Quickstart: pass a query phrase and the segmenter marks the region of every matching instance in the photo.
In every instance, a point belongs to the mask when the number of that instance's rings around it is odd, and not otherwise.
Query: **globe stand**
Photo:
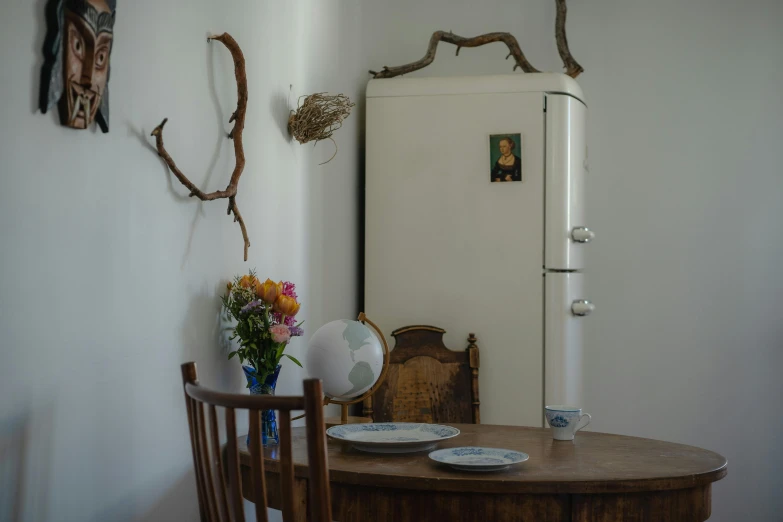
[[[384,381],[389,366],[390,356],[390,351],[385,337],[377,325],[366,317],[363,311],[358,317],[358,321],[369,324],[377,333],[383,346],[384,352],[383,367],[380,376],[373,386],[366,392],[359,397],[348,401],[341,401],[325,396],[323,405],[335,404],[341,406],[341,415],[339,418],[335,417],[330,417],[325,419],[326,428],[336,425],[366,423],[371,423],[373,419],[366,417],[348,416],[348,409],[349,406],[360,402],[374,394],[377,389]],[[296,420],[306,417],[303,414],[292,418],[292,420]]]
[[[358,321],[369,324],[377,333],[384,349],[384,355],[383,366],[381,374],[375,384],[366,392],[357,398],[350,400],[338,400],[328,397],[324,398],[324,405],[335,404],[341,406],[341,414],[339,418],[333,416],[324,420],[327,427],[338,425],[358,423],[371,423],[372,419],[368,417],[348,416],[348,406],[361,402],[368,397],[374,394],[377,389],[384,381],[389,366],[390,354],[389,348],[385,337],[377,325],[366,317],[363,312],[358,315]]]
[[[325,418],[325,423],[326,429],[337,425],[367,423],[372,423],[372,419],[370,417],[352,416],[348,416],[348,405],[341,405],[341,415],[338,417],[329,417]]]

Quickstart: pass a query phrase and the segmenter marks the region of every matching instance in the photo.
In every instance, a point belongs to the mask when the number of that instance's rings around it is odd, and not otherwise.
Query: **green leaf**
[[[228,358],[229,360],[235,356],[237,355],[237,351],[232,351],[234,352],[229,353]]]
[[[299,360],[298,360],[294,357],[288,354],[282,354],[292,360],[294,363],[303,368],[303,366]]]

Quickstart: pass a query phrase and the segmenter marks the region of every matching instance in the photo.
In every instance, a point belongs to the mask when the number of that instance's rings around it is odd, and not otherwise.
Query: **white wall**
[[[196,520],[198,516],[179,365],[195,359],[204,383],[238,391],[244,388],[238,363],[226,361],[218,339],[219,294],[231,276],[254,266],[263,275],[297,282],[307,332],[329,320],[356,315],[358,116],[352,116],[335,136],[341,150],[331,164],[316,166],[332,154],[331,142],[303,147],[286,136],[290,84],[292,105],[300,94],[321,91],[344,92],[355,99],[358,89],[358,24],[336,1],[119,1],[112,60],[110,134],[61,128],[55,115],[36,113],[44,27],[44,1],[7,0],[0,4],[0,93],[0,303],[0,520],[49,521]],[[151,146],[150,130],[167,116],[166,145],[180,167],[199,185],[212,190],[225,187],[234,164],[233,145],[225,136],[237,100],[231,55],[218,43],[206,44],[206,34],[229,31],[239,41],[247,60],[249,102],[244,139],[247,161],[237,200],[246,221],[252,244],[248,263],[243,263],[241,231],[225,213],[225,202],[198,203],[169,174]],[[279,390],[289,393],[299,391],[302,373],[285,363]],[[291,353],[300,354],[305,341],[296,340]]]
[[[588,252],[588,297],[597,304],[597,311],[586,323],[585,408],[592,413],[594,430],[665,439],[716,450],[729,458],[729,476],[714,487],[712,521],[780,521],[783,457],[778,447],[783,421],[776,408],[783,393],[783,324],[779,318],[783,284],[780,268],[783,179],[783,53],[783,3],[774,0],[708,1],[591,0],[569,2],[568,37],[574,55],[588,71],[578,79],[588,97],[590,174],[587,187],[588,224],[599,236]],[[493,31],[511,31],[532,63],[542,70],[561,71],[554,38],[554,1],[511,0],[463,1],[372,0],[361,3],[365,69],[407,63],[423,56],[431,32],[439,28],[467,36]],[[414,75],[451,75],[511,72],[502,43],[463,51],[455,59],[453,46],[442,45],[432,66]]]

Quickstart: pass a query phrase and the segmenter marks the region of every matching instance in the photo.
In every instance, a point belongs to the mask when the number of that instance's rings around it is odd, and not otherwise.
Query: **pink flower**
[[[278,343],[289,342],[291,335],[290,331],[288,327],[284,325],[279,324],[271,327],[270,330],[271,335],[274,342]]]
[[[295,284],[287,281],[282,281],[282,294],[297,299],[298,297],[295,291]]]

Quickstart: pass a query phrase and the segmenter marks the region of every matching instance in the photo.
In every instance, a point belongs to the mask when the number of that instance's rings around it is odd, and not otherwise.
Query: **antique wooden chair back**
[[[201,518],[205,522],[245,522],[242,500],[243,487],[240,470],[236,428],[236,409],[249,410],[251,484],[244,484],[245,491],[252,492],[256,507],[256,521],[267,521],[267,505],[263,453],[260,428],[260,411],[279,410],[280,456],[280,468],[283,521],[301,520],[294,511],[294,466],[292,454],[291,411],[305,410],[309,473],[308,484],[310,521],[332,521],[321,381],[316,379],[304,380],[304,397],[265,396],[223,393],[205,388],[198,383],[195,363],[191,362],[182,365],[182,373]],[[225,455],[220,452],[217,407],[224,408],[227,441]]]
[[[390,355],[390,364],[386,379],[373,396],[364,401],[364,415],[372,418],[376,422],[480,423],[478,382],[479,354],[474,333],[469,334],[467,350],[459,351],[449,350],[443,343],[444,330],[433,326],[406,326],[394,331],[395,345]]]

